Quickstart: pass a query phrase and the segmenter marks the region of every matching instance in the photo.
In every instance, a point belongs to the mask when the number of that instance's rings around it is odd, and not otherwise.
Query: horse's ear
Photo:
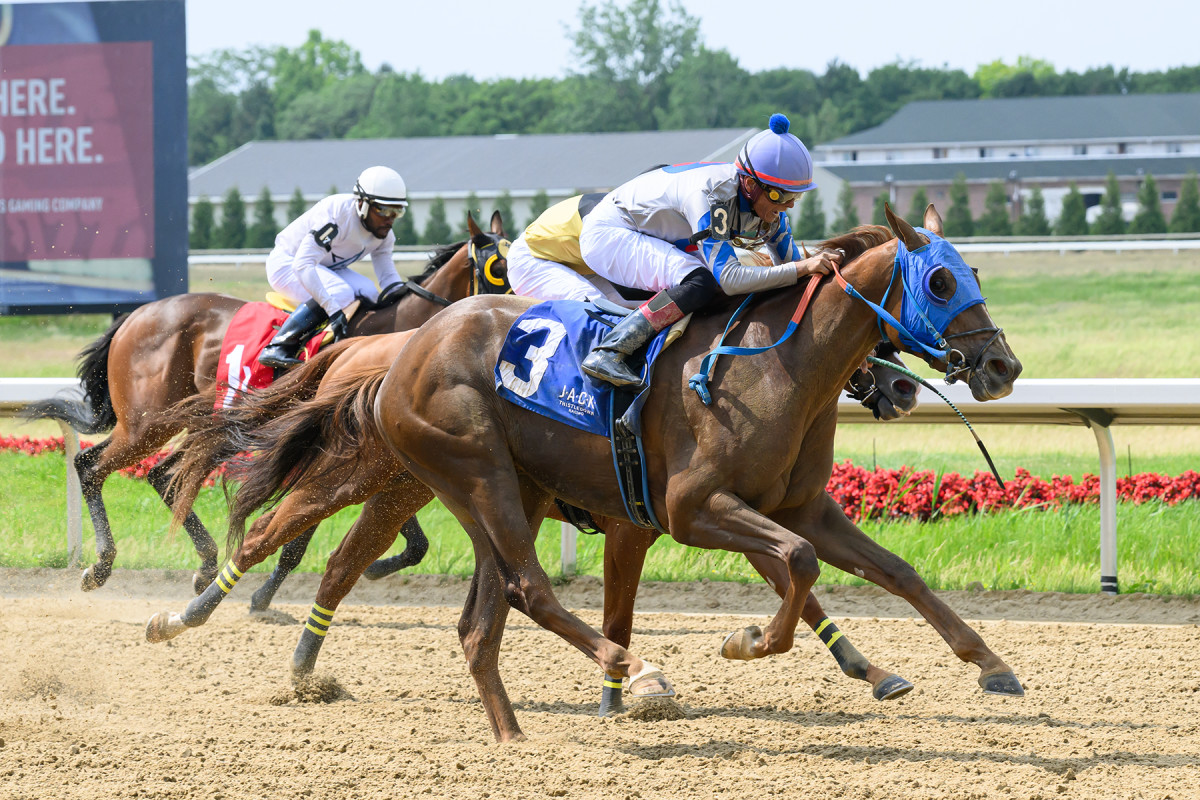
[[[923,227],[938,236],[943,236],[942,219],[931,202],[925,211],[923,221]]]
[[[889,226],[899,239],[904,242],[906,248],[910,251],[918,249],[926,244],[910,223],[894,214],[889,204],[885,201],[885,215]]]
[[[482,234],[482,233],[469,211],[467,217],[468,229],[469,235],[473,238]]]
[[[497,210],[492,214],[490,225],[492,233],[503,237],[506,235],[503,226],[503,221],[502,216],[499,210]]]

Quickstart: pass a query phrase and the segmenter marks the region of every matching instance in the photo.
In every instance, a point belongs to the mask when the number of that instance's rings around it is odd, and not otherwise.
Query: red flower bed
[[[1098,476],[1086,473],[1078,484],[1071,476],[1054,476],[1047,480],[1032,475],[1021,467],[1002,490],[991,473],[978,471],[970,478],[951,472],[939,475],[930,470],[914,470],[910,468],[866,470],[847,461],[835,464],[827,489],[851,519],[928,519],[1011,508],[1058,508],[1065,504],[1099,503],[1100,485]],[[1174,477],[1149,472],[1117,479],[1118,500],[1139,504],[1154,500],[1174,505],[1184,500],[1200,497],[1200,473],[1190,470]],[[33,455],[65,451],[63,438],[36,439],[0,436],[0,451],[11,450]],[[120,472],[130,477],[142,478],[169,453],[162,451]],[[205,485],[211,486],[227,467],[223,465],[206,480]],[[91,442],[81,441],[81,447],[91,447]]]

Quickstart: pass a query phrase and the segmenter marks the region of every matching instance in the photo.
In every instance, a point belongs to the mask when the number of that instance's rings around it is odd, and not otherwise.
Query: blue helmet
[[[739,173],[754,178],[769,189],[773,187],[779,191],[767,193],[772,202],[784,202],[803,192],[816,188],[813,178],[813,164],[811,156],[804,144],[794,135],[789,132],[790,122],[785,115],[777,113],[770,116],[769,129],[755,135],[748,140],[737,157],[735,165]]]

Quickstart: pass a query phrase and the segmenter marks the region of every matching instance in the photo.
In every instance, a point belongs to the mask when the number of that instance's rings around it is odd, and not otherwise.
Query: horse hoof
[[[631,697],[638,699],[661,697],[674,697],[676,693],[672,685],[660,668],[648,662],[643,662],[642,670],[630,675],[627,690]]]
[[[381,561],[375,561],[362,572],[362,577],[368,580],[373,581],[381,579],[395,573],[387,564],[382,564]]]
[[[720,648],[720,655],[726,659],[737,660],[751,660],[760,657],[760,653],[756,652],[756,645],[760,650],[763,637],[763,632],[759,626],[750,626],[739,631],[735,631],[726,637]]]
[[[891,675],[881,681],[873,687],[873,694],[874,698],[881,701],[895,699],[908,693],[914,688],[912,683],[897,675]]]
[[[981,675],[978,681],[985,694],[1022,697],[1025,693],[1020,682],[1011,671]]]
[[[83,571],[81,579],[81,589],[86,592],[94,590],[103,586],[107,580],[108,574],[101,575],[95,565],[91,565]]]
[[[151,617],[147,624],[145,631],[146,641],[150,643],[158,643],[167,641],[176,637],[186,628],[179,614],[166,611],[160,611]]]
[[[193,576],[193,588],[196,596],[200,596],[216,578],[216,573],[210,574],[198,571]]]

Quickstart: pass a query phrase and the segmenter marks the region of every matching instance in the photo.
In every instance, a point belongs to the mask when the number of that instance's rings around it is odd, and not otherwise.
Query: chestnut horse
[[[821,280],[794,335],[782,346],[772,347],[797,311],[798,289],[767,292],[731,332],[729,344],[771,349],[718,362],[708,406],[688,386],[727,325],[725,313],[696,314],[682,340],[661,354],[642,416],[650,501],[657,518],[680,544],[738,552],[776,564],[787,577],[782,606],[764,630],[754,626],[730,634],[720,648],[726,658],[748,660],[788,651],[821,561],[863,577],[906,599],[939,632],[959,658],[980,668],[979,685],[989,693],[1020,695],[1024,690],[1008,665],[926,585],[911,566],[860,532],[825,491],[832,469],[838,394],[877,341],[880,328],[906,352],[914,352],[950,378],[964,378],[979,401],[1008,395],[1022,367],[984,306],[977,278],[942,234],[941,218],[930,205],[922,233],[886,209],[891,231],[867,225],[822,244],[846,255],[836,280]],[[533,536],[554,498],[608,517],[625,517],[608,443],[499,399],[493,374],[504,336],[529,303],[518,298],[471,298],[416,330],[381,384],[365,383],[355,413],[373,407],[377,427],[409,473],[432,490],[468,531],[477,561],[458,633],[496,740],[524,738],[497,668],[508,608],[515,608],[590,656],[610,677],[625,676],[633,697],[670,695],[674,692],[663,671],[595,631],[561,606],[536,556]],[[530,348],[530,361],[550,357],[542,348]]]
[[[217,465],[245,451],[255,455],[242,478],[230,520],[230,561],[219,579],[189,604],[183,613],[159,612],[148,623],[145,634],[149,642],[166,641],[204,623],[244,573],[282,547],[297,564],[318,522],[346,507],[388,492],[402,510],[389,513],[374,506],[354,525],[332,555],[292,664],[297,678],[312,672],[334,611],[362,573],[377,578],[415,564],[411,542],[402,554],[370,564],[394,543],[401,514],[424,505],[433,496],[423,487],[416,489],[371,425],[349,428],[328,421],[354,419],[343,406],[356,397],[364,380],[380,381],[413,332],[409,331],[342,342],[324,351],[270,387],[215,415],[202,415],[183,407],[183,416],[197,418],[178,449],[184,454],[175,473],[176,523],[191,504],[203,480]],[[638,581],[645,552],[658,534],[619,520],[599,520],[608,534],[605,545],[605,627],[628,644]],[[869,663],[826,617],[817,600],[810,596],[802,616],[827,644],[846,675],[871,682],[876,699],[890,699],[907,693],[913,686],[906,680]],[[875,365],[868,372],[856,374],[846,389],[862,396],[873,385],[877,390],[867,401],[880,418],[895,419],[916,407],[917,385],[898,371]],[[290,569],[277,568],[252,599],[251,611],[263,610]],[[618,564],[611,554],[628,538],[641,555],[635,564]],[[281,507],[259,518],[243,537],[248,514],[282,497]],[[620,707],[620,692],[606,685],[601,706],[602,716]],[[772,587],[781,592],[787,579],[771,566],[757,566]],[[901,365],[891,345],[881,345],[877,352]],[[312,399],[296,403],[298,396]]]
[[[81,583],[84,592],[100,587],[109,579],[117,551],[100,491],[109,474],[132,465],[159,450],[192,421],[170,410],[179,401],[202,394],[212,399],[222,341],[233,316],[246,302],[224,294],[183,294],[151,302],[116,320],[106,333],[82,351],[78,373],[85,391],[83,402],[60,398],[31,405],[27,417],[63,420],[82,433],[112,432],[106,440],[79,453],[74,462],[96,534],[97,561],[84,570]],[[473,248],[496,250],[504,238],[502,219],[497,211],[491,219],[491,234],[485,234],[469,219],[471,240],[439,248],[423,275],[410,282],[409,289],[393,305],[362,310],[349,321],[351,337],[415,328],[448,305],[475,292],[508,292],[504,258],[487,259],[487,275]],[[184,526],[202,561],[192,580],[197,595],[217,576],[217,546],[189,505]],[[146,478],[169,506],[173,503],[167,484],[179,455],[178,450],[151,470]],[[193,405],[199,415],[211,412],[212,402]],[[425,538],[415,522],[408,530],[419,542]]]

